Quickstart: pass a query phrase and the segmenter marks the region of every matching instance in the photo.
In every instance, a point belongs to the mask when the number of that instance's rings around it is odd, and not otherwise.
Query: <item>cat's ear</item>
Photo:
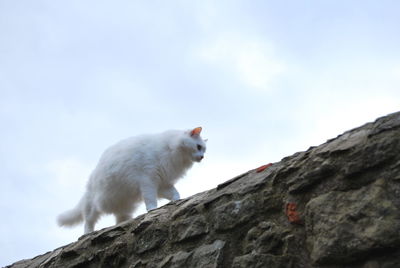
[[[202,127],[197,127],[190,131],[190,136],[195,137],[199,136],[202,130]]]

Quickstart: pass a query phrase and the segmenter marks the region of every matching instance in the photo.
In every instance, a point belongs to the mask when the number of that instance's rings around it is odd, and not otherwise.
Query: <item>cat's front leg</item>
[[[172,193],[172,197],[171,201],[175,201],[180,199],[180,195],[176,188],[173,186],[171,188]]]
[[[162,189],[161,190],[159,194],[160,194],[160,197],[167,199],[171,201],[175,201],[180,199],[180,195],[176,188],[172,185],[169,185],[169,186]]]
[[[157,208],[157,187],[151,183],[142,183],[140,186],[141,193],[144,201],[145,202],[146,210],[149,211]]]

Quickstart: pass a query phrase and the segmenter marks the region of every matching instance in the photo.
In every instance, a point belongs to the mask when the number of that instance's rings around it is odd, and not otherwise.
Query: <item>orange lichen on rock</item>
[[[300,218],[300,216],[298,212],[297,211],[297,205],[294,203],[287,203],[286,208],[286,214],[290,223],[292,223],[301,224],[302,222]]]
[[[272,163],[271,163],[264,165],[257,168],[256,171],[258,173],[262,172],[263,171],[269,167],[272,166]]]

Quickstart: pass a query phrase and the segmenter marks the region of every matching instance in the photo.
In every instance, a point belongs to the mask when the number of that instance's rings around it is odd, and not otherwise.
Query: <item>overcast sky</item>
[[[206,158],[195,166],[177,186],[183,198],[205,190],[248,170],[320,144],[344,131],[400,109],[400,0],[365,0],[219,1],[201,0],[195,1],[71,0],[67,1],[39,0],[0,0],[0,213],[0,267],[23,258],[30,258],[74,241],[83,233],[82,225],[72,229],[60,229],[54,220],[58,214],[75,206],[83,192],[88,177],[104,149],[121,139],[139,134],[159,132],[169,129],[185,129],[203,126],[203,137],[209,138]],[[113,217],[105,217],[95,229],[113,225]],[[135,215],[145,213],[142,207]]]

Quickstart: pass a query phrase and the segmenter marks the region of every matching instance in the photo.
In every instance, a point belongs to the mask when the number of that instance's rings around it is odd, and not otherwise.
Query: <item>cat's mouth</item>
[[[201,160],[205,157],[203,156],[196,156],[195,159],[196,162],[201,162]]]

